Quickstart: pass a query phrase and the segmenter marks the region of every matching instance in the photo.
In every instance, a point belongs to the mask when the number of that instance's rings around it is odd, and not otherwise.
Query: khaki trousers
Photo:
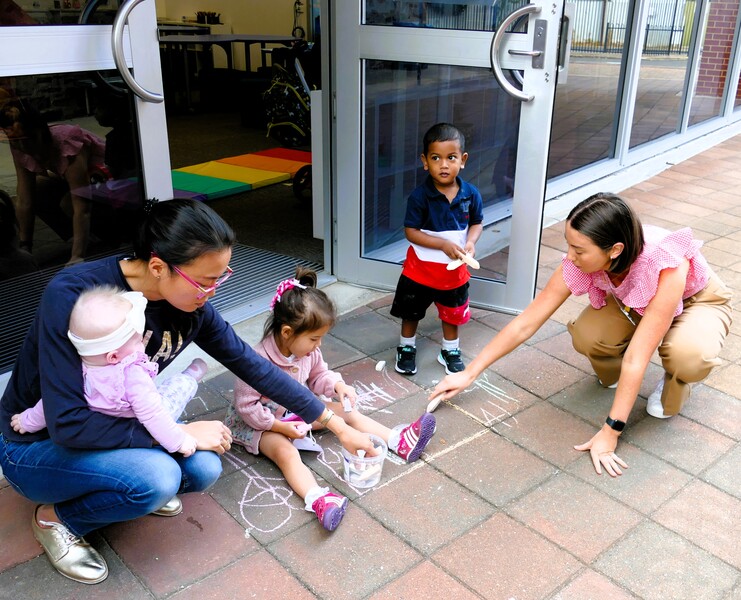
[[[684,301],[683,312],[675,318],[659,346],[658,351],[665,371],[664,384],[661,400],[665,415],[673,415],[678,413],[689,396],[691,383],[701,381],[717,366],[721,364],[719,356],[732,322],[731,291],[713,274],[705,288]],[[640,315],[631,310],[629,314],[635,324],[631,323],[612,296],[608,294],[606,306],[596,310],[590,305],[584,309],[580,316],[567,325],[575,349],[588,358],[597,376],[605,386],[611,385],[619,380],[623,356],[640,321]]]

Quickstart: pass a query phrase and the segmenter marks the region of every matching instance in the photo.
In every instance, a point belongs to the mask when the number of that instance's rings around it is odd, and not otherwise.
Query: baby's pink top
[[[689,268],[682,300],[686,299],[705,288],[712,272],[707,262],[699,250],[703,242],[694,239],[690,227],[673,232],[652,225],[643,225],[645,242],[644,249],[633,264],[624,280],[615,288],[604,270],[589,274],[581,272],[565,255],[562,262],[564,281],[571,292],[576,296],[588,293],[591,305],[597,309],[605,306],[607,294],[612,293],[626,306],[643,316],[646,308],[657,292],[660,272],[664,269],[678,267],[685,258],[689,261]],[[679,301],[674,313],[675,318],[683,311],[683,302]]]
[[[336,383],[342,380],[341,375],[330,370],[322,355],[321,350],[317,348],[305,357],[291,361],[281,353],[276,344],[273,336],[268,336],[254,347],[255,351],[273,363],[292,378],[310,389],[314,394],[330,397],[334,394]],[[257,431],[268,431],[272,426],[276,416],[263,404],[270,401],[239,378],[234,388],[235,408],[243,420],[251,427]]]
[[[53,142],[59,150],[57,164],[51,166],[51,170],[57,175],[61,177],[65,175],[71,159],[77,156],[83,147],[88,146],[90,150],[90,156],[88,162],[88,169],[105,163],[105,143],[103,139],[92,133],[76,125],[60,124],[49,126]],[[36,158],[29,154],[25,153],[11,145],[11,151],[15,162],[32,173],[43,174],[47,173],[47,168],[39,163]]]
[[[154,439],[170,452],[178,452],[186,439],[187,435],[166,411],[153,379],[157,374],[159,365],[150,361],[144,352],[136,352],[128,356],[118,363],[101,367],[89,367],[83,363],[84,389],[85,398],[92,409],[105,414],[118,417],[135,418],[145,426]]]

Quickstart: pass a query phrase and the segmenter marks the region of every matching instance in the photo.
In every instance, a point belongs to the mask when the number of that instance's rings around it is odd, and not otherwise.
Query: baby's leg
[[[198,384],[205,374],[207,369],[206,364],[202,359],[195,359],[183,372],[166,379],[158,385],[158,390],[162,398],[163,405],[167,411],[174,419],[179,419],[188,403],[192,400],[196,393],[198,388]]]

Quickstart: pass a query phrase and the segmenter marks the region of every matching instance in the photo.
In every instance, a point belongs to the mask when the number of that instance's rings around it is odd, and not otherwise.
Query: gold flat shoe
[[[157,510],[152,512],[153,515],[169,517],[175,516],[181,513],[183,509],[182,501],[177,496],[173,496],[167,503]]]
[[[108,567],[102,556],[82,538],[71,533],[67,527],[60,523],[41,521],[37,521],[36,513],[39,507],[37,507],[32,518],[32,528],[35,538],[42,546],[49,560],[59,573],[75,581],[86,584],[95,584],[105,580],[108,575]]]

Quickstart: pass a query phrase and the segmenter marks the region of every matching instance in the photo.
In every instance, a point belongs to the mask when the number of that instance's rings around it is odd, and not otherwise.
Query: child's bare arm
[[[467,239],[465,246],[465,252],[471,256],[475,256],[475,245],[478,241],[483,231],[483,224],[476,224],[469,227]]]

